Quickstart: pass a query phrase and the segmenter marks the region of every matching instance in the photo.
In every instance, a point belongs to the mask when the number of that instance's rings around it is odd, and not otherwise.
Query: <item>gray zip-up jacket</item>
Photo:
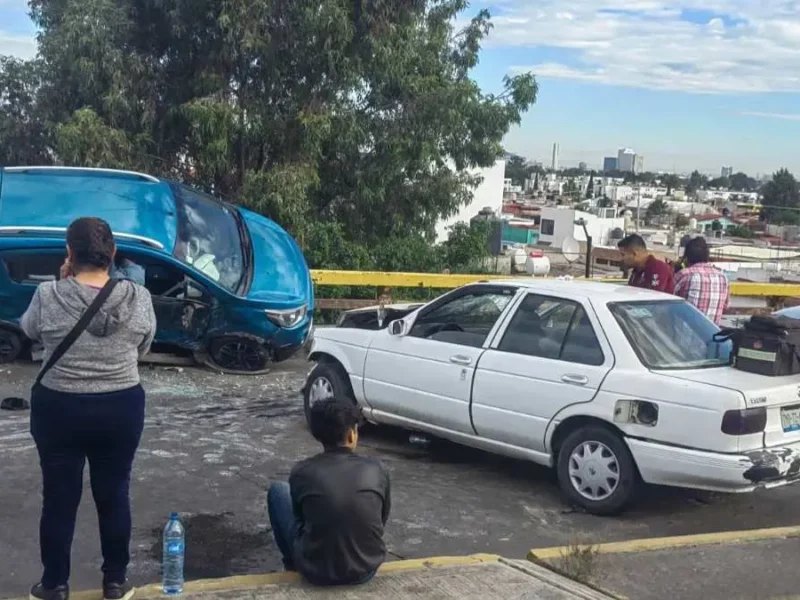
[[[138,359],[149,351],[156,331],[156,320],[151,297],[146,289],[130,281],[120,281],[88,326],[71,347],[43,378],[42,385],[53,390],[78,394],[115,392],[133,387],[139,383]],[[61,341],[75,325],[82,314],[95,298],[99,290],[80,283],[73,277],[54,282],[44,282],[39,285],[29,307],[21,319],[21,328],[30,339],[41,342],[44,348],[43,364]]]

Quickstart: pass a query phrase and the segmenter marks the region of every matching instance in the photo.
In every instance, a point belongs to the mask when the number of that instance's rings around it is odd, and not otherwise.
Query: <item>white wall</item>
[[[587,232],[592,236],[594,245],[607,245],[611,231],[616,228],[624,228],[624,218],[602,219],[592,214],[561,207],[543,207],[541,213],[540,236],[539,241],[557,248],[560,248],[564,240],[570,236],[580,242],[586,242],[586,237],[582,226],[575,225],[575,221],[583,218],[586,222]],[[553,234],[545,234],[545,220],[553,220]]]
[[[501,214],[502,209],[505,174],[505,160],[499,160],[492,167],[471,170],[470,173],[482,176],[483,180],[473,191],[473,196],[471,202],[460,208],[457,214],[449,218],[440,220],[436,227],[436,242],[447,240],[449,227],[459,222],[468,222],[485,207],[490,207],[497,215]]]

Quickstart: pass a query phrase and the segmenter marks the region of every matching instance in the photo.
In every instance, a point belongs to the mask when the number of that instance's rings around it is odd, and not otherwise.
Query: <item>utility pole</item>
[[[640,227],[640,211],[641,193],[641,189],[640,185],[637,189],[637,203],[636,226],[636,232],[639,233]]]

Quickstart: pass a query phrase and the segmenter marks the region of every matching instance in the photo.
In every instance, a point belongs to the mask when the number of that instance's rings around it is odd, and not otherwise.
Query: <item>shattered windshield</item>
[[[236,216],[233,210],[210,196],[180,184],[174,184],[178,210],[178,236],[173,256],[190,265],[235,294],[244,275],[244,259],[242,242]]]
[[[732,346],[731,341],[715,342],[712,336],[721,330],[704,315],[686,301],[648,301],[610,304],[609,308],[642,362],[650,369],[683,369],[713,367],[728,365]]]

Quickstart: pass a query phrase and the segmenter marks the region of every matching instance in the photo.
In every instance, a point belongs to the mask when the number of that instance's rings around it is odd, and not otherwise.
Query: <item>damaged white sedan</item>
[[[317,329],[310,357],[316,362],[304,389],[306,408],[319,399],[335,396],[358,403],[369,421],[399,426],[428,433],[477,448],[554,467],[568,501],[596,514],[616,513],[632,500],[640,482],[727,492],[748,492],[758,488],[784,485],[800,479],[800,376],[771,377],[745,372],[730,366],[731,342],[712,339],[718,328],[687,302],[665,294],[598,282],[524,280],[473,284],[455,290],[424,306],[379,313],[375,319],[343,319],[341,327]],[[385,313],[395,320],[383,323]]]

